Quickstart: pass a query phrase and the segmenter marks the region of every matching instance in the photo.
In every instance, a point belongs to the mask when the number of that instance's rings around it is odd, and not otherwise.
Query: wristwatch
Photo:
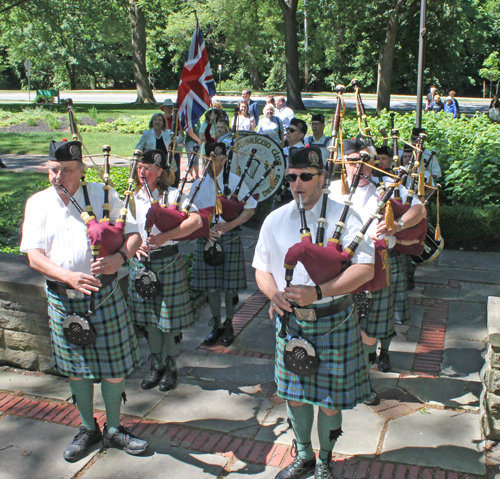
[[[404,224],[404,222],[401,217],[397,222],[398,226],[399,224],[400,230],[400,231],[403,230],[405,222]]]

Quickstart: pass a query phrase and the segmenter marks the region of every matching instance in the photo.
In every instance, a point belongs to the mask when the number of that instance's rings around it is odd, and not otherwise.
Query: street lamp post
[[[416,122],[416,127],[421,129],[422,115],[423,91],[424,56],[424,52],[426,29],[426,0],[421,0],[419,39],[418,66],[417,89],[417,99]]]

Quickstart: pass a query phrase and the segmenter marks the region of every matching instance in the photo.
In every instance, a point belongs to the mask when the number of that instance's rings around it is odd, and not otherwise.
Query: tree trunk
[[[285,57],[286,71],[287,93],[287,105],[294,110],[306,110],[301,97],[298,48],[296,15],[298,0],[278,0],[281,9],[283,14],[285,41]]]
[[[134,75],[137,91],[137,98],[135,103],[156,103],[156,101],[149,83],[146,65],[146,22],[143,10],[137,5],[135,0],[129,0],[129,18],[131,23],[132,35],[132,56],[134,68]]]
[[[385,40],[379,55],[377,89],[377,115],[384,109],[390,110],[390,104],[391,82],[394,54],[397,34],[399,26],[399,14],[403,0],[398,0],[388,21]]]
[[[251,64],[249,68],[249,72],[252,83],[252,88],[255,90],[259,90],[261,89],[261,85],[260,76],[257,66],[255,64]]]

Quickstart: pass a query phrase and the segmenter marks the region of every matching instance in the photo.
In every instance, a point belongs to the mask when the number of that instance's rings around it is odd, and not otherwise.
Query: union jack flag
[[[210,106],[211,98],[216,92],[214,80],[202,34],[197,20],[186,62],[182,72],[178,90],[177,102],[179,106],[178,113],[180,117],[183,128],[186,131],[193,127],[203,114]]]

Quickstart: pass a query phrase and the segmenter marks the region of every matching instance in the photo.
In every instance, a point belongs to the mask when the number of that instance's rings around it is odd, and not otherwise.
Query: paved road
[[[61,98],[72,98],[75,103],[131,103],[135,101],[137,96],[135,91],[63,91],[59,94]],[[467,99],[459,99],[461,112],[466,113],[475,113],[476,111],[487,112],[490,100],[477,98],[469,98]],[[335,95],[330,96],[316,95],[311,94],[311,98],[304,97],[304,103],[307,108],[334,108],[336,101]],[[397,96],[393,97],[391,101],[391,109],[396,110],[416,110],[416,96]],[[28,92],[4,92],[0,91],[0,102],[5,101],[28,101]],[[363,95],[363,101],[368,109],[376,109],[376,100],[375,95]],[[169,94],[162,92],[156,92],[155,97],[158,102],[163,102],[167,97],[175,101],[177,94]],[[217,97],[224,103],[234,103],[241,97],[235,96],[218,95]],[[355,107],[354,95],[350,93],[345,95],[346,105],[350,109]],[[260,107],[263,107],[265,103],[265,97],[254,97],[258,102]],[[33,100],[35,95],[32,92],[31,99]]]

